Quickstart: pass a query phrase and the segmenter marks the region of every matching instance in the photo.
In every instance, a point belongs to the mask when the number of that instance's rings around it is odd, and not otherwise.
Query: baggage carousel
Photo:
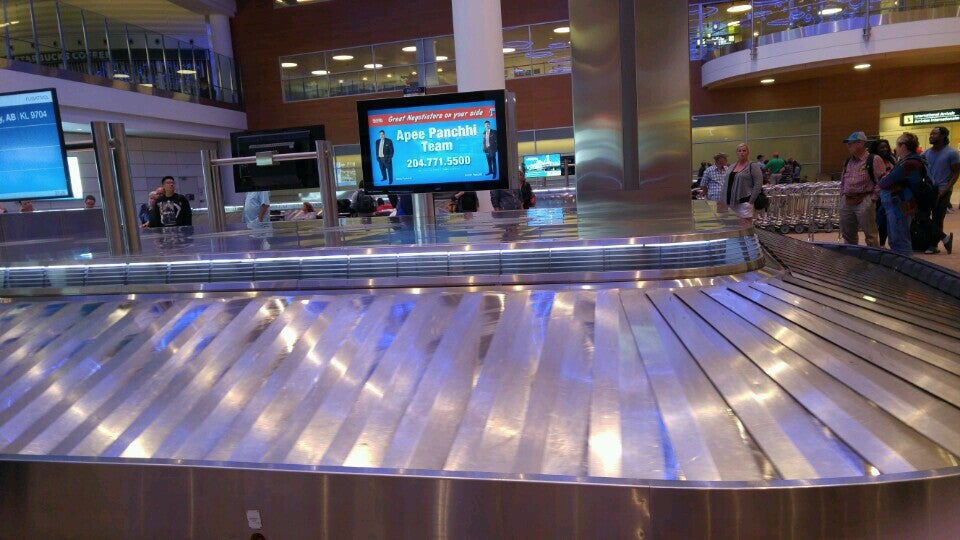
[[[960,500],[960,305],[956,274],[930,267],[919,282],[897,262],[881,265],[763,231],[742,230],[723,221],[684,238],[668,235],[527,240],[493,243],[338,248],[320,253],[270,251],[225,257],[219,253],[104,263],[113,271],[91,272],[97,261],[58,272],[61,263],[9,265],[1,271],[5,296],[0,306],[0,511],[12,537],[249,537],[245,511],[259,511],[265,538],[598,536],[607,537],[956,537],[960,524],[955,501]],[[239,279],[217,278],[217,260],[249,265]],[[458,272],[471,253],[488,265]],[[337,274],[316,273],[333,261],[347,261]],[[381,262],[362,266],[350,258]]]

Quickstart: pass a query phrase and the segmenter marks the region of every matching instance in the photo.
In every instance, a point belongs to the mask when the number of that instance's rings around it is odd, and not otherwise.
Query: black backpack
[[[917,203],[919,211],[930,211],[933,207],[939,194],[939,189],[929,177],[926,159],[922,156],[910,156],[904,159],[911,159],[920,161],[922,173],[919,180],[910,182],[909,186]]]
[[[358,194],[356,204],[356,211],[360,214],[373,214],[376,210],[376,204],[372,196],[368,194],[364,191],[360,191]]]

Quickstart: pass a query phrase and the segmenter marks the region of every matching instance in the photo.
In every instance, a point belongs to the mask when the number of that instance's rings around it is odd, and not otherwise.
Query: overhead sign
[[[905,113],[901,114],[900,125],[906,126],[947,123],[954,122],[960,122],[960,109],[944,109],[946,110],[924,111]]]

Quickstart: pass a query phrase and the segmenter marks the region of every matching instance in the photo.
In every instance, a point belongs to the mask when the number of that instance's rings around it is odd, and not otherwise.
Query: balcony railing
[[[236,66],[233,59],[180,40],[55,0],[0,0],[3,10],[0,14],[0,56],[10,60],[30,63],[167,91],[177,92],[231,104],[239,104],[241,99]]]
[[[690,35],[690,59],[706,61],[730,53],[755,48],[761,45],[805,37],[850,30],[863,30],[868,37],[871,27],[895,23],[949,17],[960,17],[960,0],[741,0],[691,4],[689,17]]]

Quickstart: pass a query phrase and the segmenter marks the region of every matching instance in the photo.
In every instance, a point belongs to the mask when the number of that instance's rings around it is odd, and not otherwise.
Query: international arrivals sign
[[[960,109],[944,109],[946,110],[926,111],[921,111],[901,114],[900,121],[900,126],[908,126],[960,122]]]

